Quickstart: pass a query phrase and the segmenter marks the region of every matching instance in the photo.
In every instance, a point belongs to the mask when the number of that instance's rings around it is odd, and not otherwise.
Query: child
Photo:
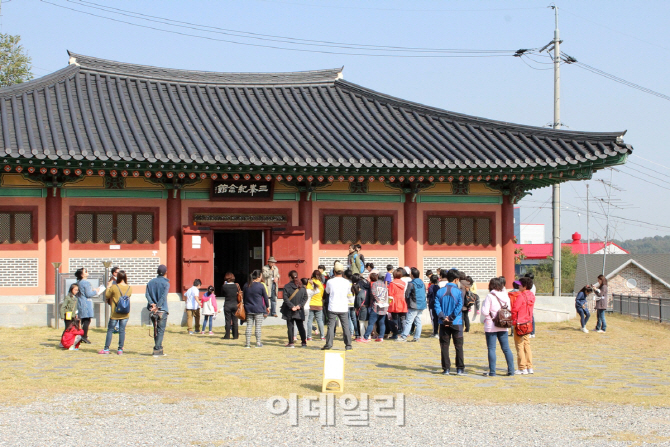
[[[192,287],[188,289],[184,296],[186,303],[185,307],[187,315],[188,334],[193,336],[193,322],[195,322],[195,333],[200,332],[200,308],[202,304],[199,293],[199,288],[202,284],[200,279],[195,279]]]
[[[390,264],[386,266],[387,270],[387,272],[385,276],[385,281],[387,288],[389,285],[393,280],[393,274],[394,266]]]
[[[77,317],[77,319],[73,320],[63,333],[61,340],[61,345],[63,349],[70,350],[79,350],[79,346],[84,332],[80,327],[80,321]]]
[[[202,299],[202,312],[204,316],[201,334],[205,335],[205,331],[208,320],[209,322],[209,335],[213,335],[212,326],[215,315],[218,311],[217,303],[216,298],[214,292],[214,287],[210,285],[207,290]]]
[[[73,283],[70,287],[67,295],[61,304],[60,309],[60,316],[64,321],[64,328],[67,328],[73,319],[77,309],[77,296],[76,296],[79,292],[79,288],[77,284]]]

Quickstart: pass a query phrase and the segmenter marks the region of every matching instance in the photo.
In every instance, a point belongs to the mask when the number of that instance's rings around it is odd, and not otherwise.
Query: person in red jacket
[[[67,329],[63,332],[61,340],[61,344],[64,349],[71,350],[78,350],[84,332],[80,327],[80,319],[74,319],[70,324]]]
[[[532,354],[530,344],[530,334],[532,330],[532,323],[535,300],[535,296],[531,291],[533,284],[533,279],[526,277],[519,278],[520,285],[518,294],[511,309],[513,323],[514,338],[517,353],[518,369],[515,374],[520,375],[533,374]],[[523,335],[518,335],[520,331]]]
[[[402,332],[404,326],[408,308],[405,298],[405,291],[407,283],[401,279],[405,272],[403,268],[398,268],[393,273],[393,280],[388,286],[388,295],[390,303],[388,310],[391,319],[390,330],[393,335],[388,339],[397,340],[398,338],[398,334]]]

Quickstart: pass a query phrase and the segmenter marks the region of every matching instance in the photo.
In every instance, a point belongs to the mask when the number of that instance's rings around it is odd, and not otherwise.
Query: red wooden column
[[[170,293],[182,293],[181,286],[181,277],[182,255],[181,244],[182,236],[181,213],[181,198],[179,190],[168,190],[167,209],[167,261],[166,265],[168,270],[167,276],[170,281]]]
[[[414,194],[406,194],[404,206],[404,265],[411,267],[418,267],[418,260],[417,256],[418,244],[417,215],[417,203],[412,200]]]
[[[501,217],[501,228],[502,238],[501,242],[502,248],[502,274],[510,285],[515,276],[515,254],[514,231],[514,208],[511,197],[506,194],[503,198]]]
[[[305,234],[305,261],[299,270],[302,270],[299,275],[302,277],[310,277],[312,271],[316,269],[316,265],[313,264],[312,247],[313,249],[312,220],[312,201],[307,199],[307,193],[303,191],[300,195],[299,210],[299,226],[304,228]]]
[[[55,270],[51,262],[63,262],[62,255],[62,200],[59,188],[47,188],[46,207],[46,267],[45,265],[46,291],[47,295],[55,294]],[[70,270],[74,266],[69,266]]]

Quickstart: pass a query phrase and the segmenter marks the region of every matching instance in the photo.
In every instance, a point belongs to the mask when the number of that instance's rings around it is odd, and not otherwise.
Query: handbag
[[[239,302],[237,305],[237,308],[234,316],[243,322],[246,321],[246,313],[243,302]]]
[[[237,295],[237,302],[240,303],[243,301],[243,296],[244,296],[243,292],[240,287],[239,284],[236,283],[237,289],[238,290]]]
[[[120,297],[115,309],[115,313],[124,315],[129,314],[130,310],[130,302],[129,298],[127,294],[130,288],[129,285],[125,293],[126,294],[122,293],[120,288],[117,283],[117,288],[121,296]]]
[[[523,323],[517,323],[516,327],[515,328],[516,334],[519,336],[523,336],[531,333],[532,331],[532,317],[531,320]],[[528,311],[528,302],[526,299],[526,308]]]
[[[494,294],[499,303],[501,307],[495,316],[491,315],[493,323],[496,327],[503,328],[509,328],[513,326],[512,321],[512,316],[511,312],[508,307],[507,304],[503,304],[501,300]]]

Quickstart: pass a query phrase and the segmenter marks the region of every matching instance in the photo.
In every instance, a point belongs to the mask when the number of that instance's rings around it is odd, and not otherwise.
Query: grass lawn
[[[354,343],[354,350],[346,353],[345,392],[355,394],[366,392],[371,395],[400,392],[474,403],[623,403],[666,406],[670,403],[670,327],[617,315],[608,315],[608,332],[584,334],[578,330],[578,320],[562,323],[537,325],[537,337],[531,340],[536,374],[526,376],[486,378],[480,374],[488,369],[487,352],[481,325],[476,325],[473,332],[465,334],[465,358],[467,377],[441,376],[438,339],[429,338],[426,326],[421,343]],[[184,329],[168,328],[164,343],[166,357],[154,358],[150,355],[153,344],[148,327],[129,327],[126,336],[125,355],[97,355],[103,346],[106,331],[94,328],[89,335],[93,345],[81,345],[80,352],[57,349],[61,331],[49,328],[0,329],[0,379],[4,391],[1,399],[19,399],[54,393],[85,391],[106,393],[123,392],[145,393],[159,388],[168,401],[182,397],[215,398],[230,396],[265,397],[293,393],[313,395],[321,391],[323,360],[320,340],[311,342],[307,348],[286,349],[286,328],[282,326],[263,327],[263,348],[243,349],[244,333],[239,340],[221,340],[222,334],[189,336]],[[504,356],[498,347],[498,369],[502,373],[505,367]],[[344,349],[339,329],[334,348]],[[511,337],[510,342],[516,360],[516,353]],[[118,338],[115,334],[112,345],[113,350]]]

